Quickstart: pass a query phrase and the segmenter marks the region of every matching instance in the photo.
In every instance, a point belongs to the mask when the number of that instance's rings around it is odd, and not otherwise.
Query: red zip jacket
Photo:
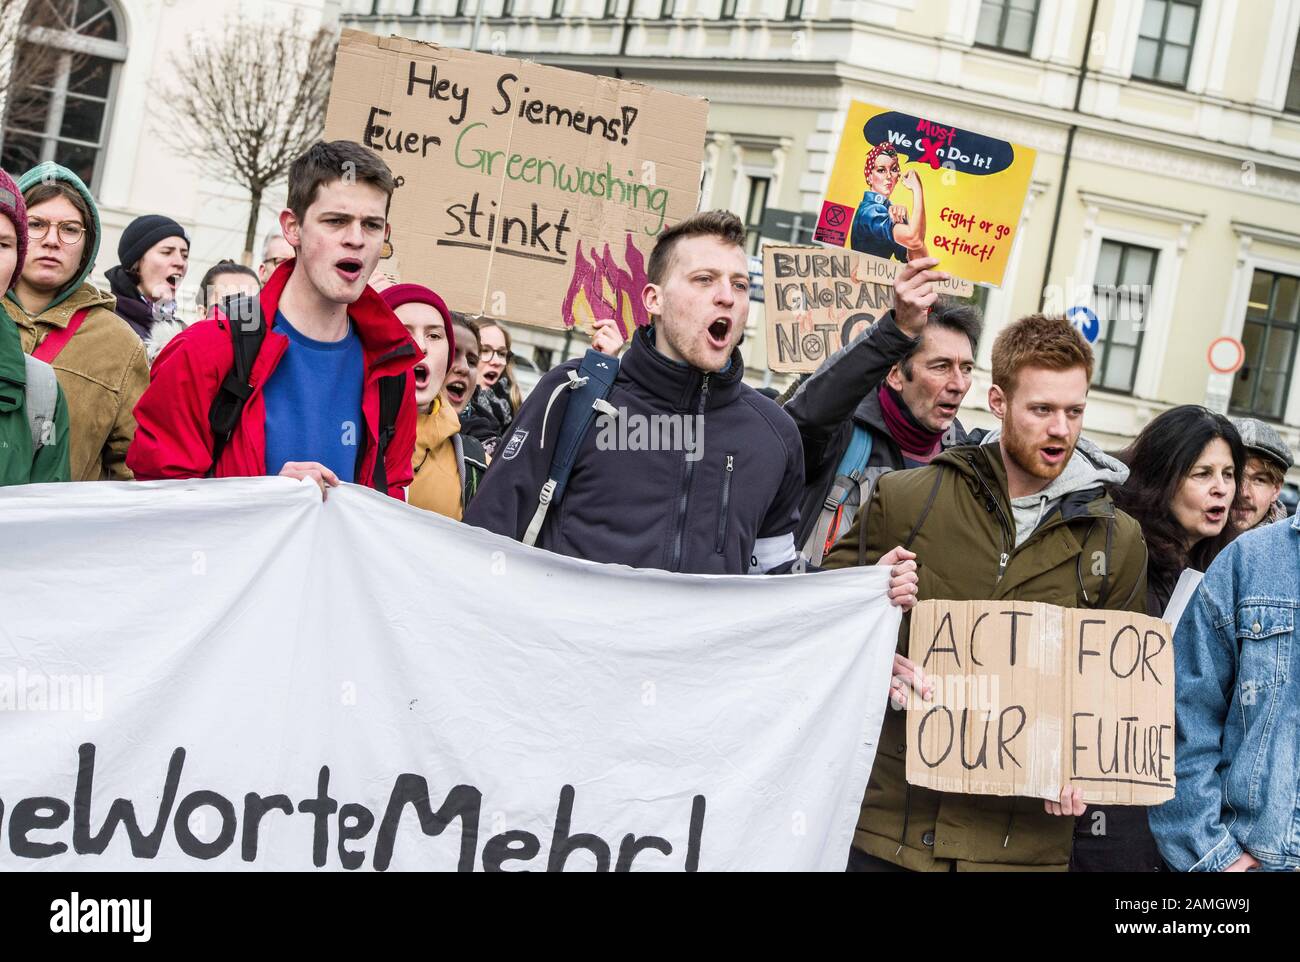
[[[137,429],[126,462],[138,480],[206,477],[212,462],[213,441],[208,411],[234,361],[229,321],[217,308],[212,317],[188,327],[167,344],[152,365],[150,384],[135,407]],[[366,371],[362,402],[365,425],[364,457],[355,482],[368,486],[372,485],[379,414],[379,378],[411,370],[421,357],[418,349],[396,316],[369,285],[359,299],[347,309],[363,347]],[[250,376],[252,391],[243,408],[240,421],[224,449],[214,472],[216,477],[277,475],[281,466],[268,467],[265,460],[265,413],[263,388],[289,345],[288,337],[273,330],[278,300],[297,261],[290,260],[277,269],[260,293],[260,304],[268,329]],[[389,495],[404,500],[404,490],[411,481],[417,417],[413,377],[409,377],[385,460]]]

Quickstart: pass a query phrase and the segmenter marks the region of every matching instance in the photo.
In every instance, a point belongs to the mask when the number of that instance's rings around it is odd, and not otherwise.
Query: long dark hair
[[[1116,504],[1139,522],[1147,543],[1150,568],[1165,575],[1175,574],[1189,565],[1203,571],[1234,535],[1230,520],[1231,497],[1222,533],[1214,537],[1201,539],[1188,550],[1184,544],[1185,532],[1173,513],[1171,505],[1178,489],[1206,446],[1216,438],[1222,438],[1231,449],[1236,481],[1240,483],[1246,456],[1239,434],[1228,418],[1196,405],[1182,405],[1164,412],[1149,423],[1130,446],[1118,456],[1131,469],[1127,482],[1111,491]]]

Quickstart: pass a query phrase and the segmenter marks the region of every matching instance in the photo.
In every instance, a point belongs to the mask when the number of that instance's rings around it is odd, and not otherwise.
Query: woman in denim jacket
[[[1140,523],[1148,551],[1146,613],[1161,618],[1182,572],[1189,567],[1203,572],[1234,535],[1228,524],[1238,478],[1246,458],[1238,432],[1228,419],[1199,406],[1185,405],[1170,409],[1153,420],[1119,458],[1131,468],[1126,481],[1110,490],[1116,505]],[[1145,872],[1165,869],[1148,821],[1148,809],[1142,806],[1091,805],[1076,824],[1069,869],[1076,872]]]
[[[1150,810],[1149,822],[1164,860],[1178,871],[1300,870],[1300,799],[1296,796],[1300,768],[1300,679],[1297,675],[1296,609],[1300,604],[1300,517],[1247,532],[1227,547],[1214,561],[1176,628],[1174,643],[1176,667],[1176,795],[1171,801]]]

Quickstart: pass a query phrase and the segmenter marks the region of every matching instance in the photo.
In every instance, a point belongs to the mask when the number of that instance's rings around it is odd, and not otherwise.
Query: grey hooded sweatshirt
[[[1010,499],[1016,532],[1015,544],[1018,548],[1036,529],[1066,495],[1104,485],[1121,485],[1128,478],[1129,470],[1126,465],[1102,451],[1094,442],[1080,436],[1072,457],[1060,475],[1040,491],[1034,494]],[[983,444],[997,444],[1000,437],[1000,427],[995,429],[982,440]]]

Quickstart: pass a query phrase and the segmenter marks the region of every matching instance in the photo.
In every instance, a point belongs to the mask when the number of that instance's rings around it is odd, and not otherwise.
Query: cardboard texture
[[[933,256],[940,260],[940,269],[976,283],[1000,287],[1018,230],[1037,152],[1031,148],[874,105],[852,101],[813,238],[820,242],[902,261],[912,256]]]
[[[635,326],[649,321],[641,302],[646,263],[658,233],[696,211],[708,107],[706,100],[665,93],[649,86],[399,38],[344,29],[338,51],[325,132],[326,139],[352,139],[377,151],[399,179],[391,210],[393,256],[400,258],[402,281],[426,284],[440,293],[452,309],[514,323],[559,329],[576,325],[588,331],[595,317],[613,317],[627,337]]]
[[[763,246],[763,283],[769,369],[778,372],[811,372],[844,344],[861,334],[893,306],[893,283],[905,264],[847,250],[838,251],[818,246]],[[954,278],[936,285],[941,294],[968,298],[973,291],[972,283]]]
[[[914,784],[946,792],[1023,796],[1058,800],[1064,783],[1076,786],[1089,804],[1154,805],[1174,796],[1174,663],[1171,626],[1159,619],[1135,613],[1063,608],[1039,603],[1006,601],[966,602],[928,600],[916,605],[911,618],[909,655],[936,684],[932,702],[909,697],[907,779]]]

